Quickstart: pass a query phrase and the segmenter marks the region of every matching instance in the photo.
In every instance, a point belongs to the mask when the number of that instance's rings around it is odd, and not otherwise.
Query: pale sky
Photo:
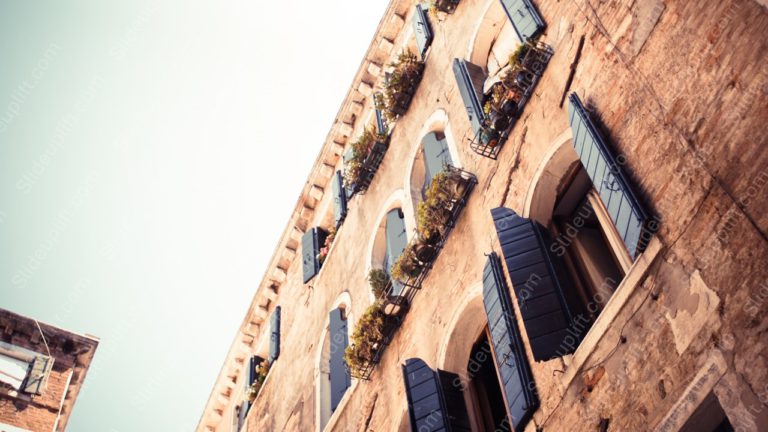
[[[68,431],[190,431],[195,427],[223,360],[340,105],[386,7],[387,1],[294,1],[290,2],[200,1],[64,1],[0,0],[0,275],[0,306],[76,332],[100,336],[101,343],[70,421]]]

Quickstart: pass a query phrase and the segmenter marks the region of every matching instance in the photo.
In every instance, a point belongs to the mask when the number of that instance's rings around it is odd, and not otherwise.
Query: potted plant
[[[372,128],[365,128],[360,136],[351,145],[352,152],[351,156],[345,163],[344,181],[345,186],[358,187],[360,181],[365,175],[372,174],[378,168],[378,164],[386,148],[387,135],[374,132]]]
[[[438,11],[449,14],[453,13],[459,2],[459,0],[431,0],[430,5],[430,11],[435,15]]]
[[[249,402],[253,402],[258,395],[265,381],[269,371],[271,364],[266,360],[265,360],[255,368],[256,376],[254,381],[246,391],[246,396]]]
[[[381,304],[377,301],[369,307],[360,318],[353,333],[351,345],[346,348],[344,356],[346,362],[350,370],[353,374],[358,376],[363,372],[367,365],[375,361],[376,354],[380,347],[385,336],[384,331],[385,331],[386,317],[382,308]]]
[[[424,67],[424,65],[413,52],[406,50],[399,55],[397,61],[392,64],[394,68],[393,72],[388,76],[384,83],[382,93],[375,98],[378,109],[383,111],[388,120],[393,121],[399,116],[406,113],[413,95],[421,79]]]
[[[415,244],[410,243],[403,251],[392,266],[391,275],[394,279],[404,283],[413,278],[418,277],[422,270],[422,262],[417,258]]]
[[[320,249],[317,258],[321,266],[323,264],[335,239],[336,231],[336,227],[331,227],[328,231],[325,239],[324,244]]]
[[[375,268],[377,269],[371,269],[368,275],[368,281],[371,287],[373,293],[376,298],[379,299],[383,298],[389,285],[391,281],[390,276],[382,269]]]

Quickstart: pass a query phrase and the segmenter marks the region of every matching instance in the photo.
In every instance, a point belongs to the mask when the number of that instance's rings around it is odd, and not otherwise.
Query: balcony
[[[446,242],[462,211],[470,194],[477,183],[476,177],[472,174],[454,167],[446,166],[445,170],[434,177],[428,189],[425,200],[419,204],[417,227],[418,235],[409,244],[393,266],[391,279],[383,270],[368,276],[377,299],[357,324],[353,338],[353,343],[347,351],[347,359],[352,375],[357,378],[368,379],[406,315],[416,293],[429,273]]]
[[[369,187],[375,174],[379,167],[389,146],[389,138],[386,134],[376,133],[370,130],[366,129],[358,139],[351,147],[352,149],[350,157],[345,162],[344,185],[350,196],[358,193],[363,194]]]
[[[424,69],[424,63],[417,58],[417,56],[409,51],[405,51],[398,56],[398,60],[392,64],[394,69],[391,73],[387,74],[382,88],[382,92],[375,98],[377,104],[376,108],[381,110],[389,121],[394,121],[399,117],[406,113],[410,105],[412,98],[415,93],[422,78]]]
[[[544,43],[538,42],[527,42],[519,47],[517,51],[510,56],[509,65],[488,81],[492,83],[483,95],[482,105],[481,126],[477,128],[476,133],[470,145],[471,149],[478,154],[493,159],[497,158],[501,147],[510,134],[516,122],[521,116],[525,105],[530,97],[553,53],[552,49]]]

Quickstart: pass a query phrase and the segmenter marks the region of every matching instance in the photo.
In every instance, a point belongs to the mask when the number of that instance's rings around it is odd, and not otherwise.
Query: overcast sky
[[[190,431],[195,427],[228,349],[310,170],[388,2],[384,1],[179,1],[0,1],[0,277],[0,306],[76,332],[96,335],[102,340],[69,424],[69,431]]]

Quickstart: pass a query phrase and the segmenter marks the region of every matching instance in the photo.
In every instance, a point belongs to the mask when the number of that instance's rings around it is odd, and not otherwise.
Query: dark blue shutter
[[[402,209],[394,209],[387,213],[385,230],[386,248],[385,266],[388,273],[390,272],[392,267],[398,258],[406,248],[408,240]],[[393,280],[392,283],[392,295],[399,295],[402,288],[401,284]]]
[[[433,33],[428,18],[427,14],[421,4],[417,4],[413,19],[413,24],[414,32],[420,55],[422,60],[424,60],[427,51],[433,39]]]
[[[524,43],[539,33],[543,29],[545,25],[543,20],[534,6],[529,0],[500,0],[503,7],[515,30],[520,41]]]
[[[441,371],[435,373],[423,360],[416,358],[407,359],[402,368],[408,404],[411,430],[415,432],[450,431],[470,431],[466,409],[463,402],[463,398],[457,399],[455,392],[460,390],[460,383],[458,376]],[[451,394],[449,398],[452,402],[450,407],[444,393],[445,389]],[[460,404],[456,403],[460,400]]]
[[[336,227],[339,227],[345,218],[347,213],[347,200],[346,193],[343,182],[343,175],[341,171],[337,171],[332,181],[332,190],[334,202],[334,216]]]
[[[579,156],[584,167],[607,210],[630,255],[634,259],[646,247],[651,235],[648,225],[649,219],[643,208],[629,186],[629,182],[621,167],[612,156],[605,141],[592,121],[577,95],[573,92],[569,98],[569,117],[573,137],[572,141],[576,152]]]
[[[270,348],[269,359],[270,363],[274,362],[278,358],[280,354],[280,339],[281,333],[280,329],[281,321],[281,307],[277,306],[273,312],[271,317],[270,340]]]
[[[547,234],[535,221],[518,216],[515,212],[507,208],[500,207],[490,211],[492,215],[512,285],[516,295],[534,358],[538,361],[559,357],[573,352],[580,341],[585,329],[584,323],[579,326],[574,325],[574,318],[565,296],[565,289],[572,290],[571,281],[563,271],[562,265],[557,257],[549,253],[551,243]]]
[[[252,385],[255,380],[256,375],[255,371],[257,364],[256,362],[257,356],[253,356],[249,358],[248,365],[246,373],[244,382],[244,386],[246,390]]]
[[[330,311],[330,362],[329,367],[330,371],[331,403],[331,410],[334,412],[346,391],[351,386],[351,379],[348,367],[344,359],[344,354],[348,344],[348,338],[347,321],[342,310],[339,308]]]
[[[498,256],[493,252],[488,258],[483,274],[483,294],[484,304],[488,320],[488,325],[497,371],[511,423],[516,431],[522,431],[538,406],[539,402],[532,374],[526,357],[523,343],[517,324],[515,312],[510,299],[509,291],[503,276]]]
[[[482,87],[485,75],[483,71],[480,67],[462,59],[454,59],[453,66],[453,70],[460,94],[464,103],[473,130],[476,134],[481,128],[484,121],[484,115],[482,107]]]
[[[425,175],[424,188],[428,187],[433,177],[444,169],[446,165],[453,165],[446,139],[438,139],[437,133],[433,132],[426,135],[422,141],[422,145],[425,165]]]
[[[304,283],[306,283],[316,275],[320,268],[320,264],[317,257],[318,255],[320,246],[318,233],[316,228],[313,228],[306,231],[303,236],[302,241],[303,279]]]
[[[388,131],[382,111],[378,109],[375,110],[375,111],[377,127],[379,134],[386,135]]]

